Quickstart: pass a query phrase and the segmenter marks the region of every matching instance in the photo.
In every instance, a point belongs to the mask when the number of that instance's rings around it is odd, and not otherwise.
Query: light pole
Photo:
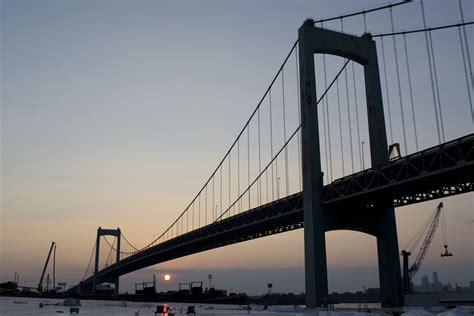
[[[365,142],[363,141],[362,140],[361,145],[362,161],[362,170],[365,170],[364,153],[364,146]]]
[[[212,274],[210,274],[208,275],[209,283],[209,292],[210,292],[212,284],[211,281],[213,277]]]
[[[278,177],[277,180],[277,197],[279,200],[280,195],[279,197],[279,185],[280,177]]]

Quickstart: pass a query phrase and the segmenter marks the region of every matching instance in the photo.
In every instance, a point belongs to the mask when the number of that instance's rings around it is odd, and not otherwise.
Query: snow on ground
[[[62,306],[64,300],[60,299],[46,299],[32,298],[10,297],[0,297],[0,316],[19,315],[36,315],[40,316],[64,314],[69,315],[70,307]],[[102,316],[155,316],[156,306],[163,304],[153,303],[91,300],[82,300],[79,309],[79,315]],[[186,315],[187,307],[191,305],[195,306],[196,314],[204,316],[209,315],[211,316],[222,315],[230,316],[235,315],[246,315],[250,314],[262,316],[284,315],[288,316],[304,315],[301,313],[294,313],[294,307],[290,313],[291,307],[282,308],[282,312],[274,311],[252,311],[244,310],[244,306],[240,307],[235,305],[190,304],[188,303],[169,303],[170,313],[177,315]],[[40,308],[40,303],[43,303],[43,308]],[[309,316],[310,314],[303,314]]]
[[[195,306],[196,315],[203,316],[214,316],[218,315],[233,316],[251,315],[266,316],[384,316],[388,313],[372,311],[372,313],[364,313],[354,310],[318,311],[304,310],[303,308],[290,306],[269,306],[268,310],[263,310],[263,306],[252,305],[250,311],[246,309],[248,306],[187,303],[167,303],[171,310],[169,315],[184,316],[189,305]],[[0,316],[4,316],[35,315],[42,316],[63,314],[70,315],[70,307],[61,305],[65,300],[59,299],[23,298],[19,297],[0,297]],[[155,316],[156,306],[164,304],[140,302],[109,301],[91,300],[82,300],[79,309],[79,315],[98,316]],[[434,315],[438,313],[427,313],[421,309],[408,309],[404,315],[418,316],[430,314]],[[470,314],[474,311],[469,308],[439,315],[442,316],[465,316],[464,312]],[[40,309],[40,303],[44,304]]]

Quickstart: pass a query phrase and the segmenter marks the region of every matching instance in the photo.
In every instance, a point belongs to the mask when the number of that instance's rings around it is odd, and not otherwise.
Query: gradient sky
[[[375,6],[379,1],[142,1],[103,0],[99,1],[23,0],[2,0],[1,5],[1,178],[0,281],[12,279],[14,272],[20,272],[22,284],[36,286],[51,240],[58,243],[57,279],[73,285],[81,278],[90,255],[97,227],[120,227],[128,239],[141,246],[163,231],[184,208],[214,169],[258,102],[296,38],[298,28],[307,17],[320,18]],[[132,283],[150,279],[153,273],[171,272],[174,277],[170,283],[160,285],[160,289],[177,289],[177,282],[204,280],[212,272],[215,286],[254,294],[266,292],[266,283],[273,282],[275,291],[304,292],[303,230],[299,230],[189,256],[123,276],[122,290],[130,290]],[[438,271],[442,280],[465,284],[474,278],[474,208],[473,193],[445,199],[449,244],[455,257],[440,260],[442,245],[441,233],[436,236],[416,282],[425,274]],[[375,238],[359,233],[340,231],[327,234],[330,291],[349,291],[378,286]],[[473,126],[467,110],[461,63],[443,63],[438,66],[445,88],[450,97],[445,109],[447,140],[473,132]],[[439,200],[396,209],[400,248],[404,246],[431,213]],[[457,1],[426,1],[428,24],[433,25],[459,21]],[[426,109],[418,102],[420,136],[426,147],[436,143],[433,116]],[[437,39],[439,61],[458,53],[455,33],[443,33]],[[397,29],[420,27],[419,12],[411,9],[394,10]],[[390,31],[385,12],[367,16],[368,30],[374,33]],[[413,64],[423,64],[423,39],[412,39]],[[414,71],[414,80],[427,86],[415,91],[415,99],[424,100],[430,97],[429,83]],[[348,21],[346,31],[362,34],[362,19]],[[463,1],[465,20],[472,20],[474,16],[472,1]],[[468,28],[472,55],[472,28]],[[335,70],[341,61],[336,60],[331,64]],[[327,27],[339,28],[338,22]]]

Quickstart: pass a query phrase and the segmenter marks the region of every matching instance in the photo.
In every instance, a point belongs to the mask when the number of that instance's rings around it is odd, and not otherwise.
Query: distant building
[[[415,292],[422,293],[444,292],[463,291],[470,291],[474,292],[474,281],[470,281],[469,286],[465,287],[460,286],[456,283],[454,287],[448,282],[444,284],[439,280],[437,271],[432,273],[433,282],[431,283],[427,275],[423,276],[421,279],[421,285],[419,285],[414,287]]]
[[[422,277],[421,282],[421,287],[427,288],[428,286],[429,288],[429,280],[427,276],[428,275],[426,275]]]

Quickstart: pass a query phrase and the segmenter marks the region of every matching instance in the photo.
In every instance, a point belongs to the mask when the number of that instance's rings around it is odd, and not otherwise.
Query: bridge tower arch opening
[[[99,269],[100,249],[100,241],[102,236],[113,236],[117,238],[116,247],[116,262],[120,262],[120,254],[121,236],[121,232],[120,228],[114,229],[104,229],[99,227],[97,231],[95,257],[95,261],[93,279],[93,284],[92,293],[96,294],[97,287],[100,283],[98,282],[104,281],[99,279],[98,273]],[[113,280],[115,286],[114,291],[115,296],[119,294],[119,278],[118,276]]]
[[[365,34],[360,37],[320,28],[314,26],[314,21],[308,19],[299,29],[299,56],[302,144],[304,228],[305,276],[306,306],[312,308],[328,304],[328,284],[325,233],[331,230],[347,229],[361,231],[375,236],[377,240],[378,262],[382,306],[403,306],[403,300],[398,242],[394,209],[383,197],[379,197],[378,208],[364,207],[357,209],[326,208],[322,202],[323,175],[321,165],[316,86],[316,77],[314,61],[314,54],[323,54],[334,55],[352,60],[363,66],[364,74],[371,166],[375,168],[388,160],[388,149],[376,45],[370,34]]]
[[[376,240],[375,236],[358,231],[350,230],[334,230],[326,232],[326,236],[328,267],[328,286],[331,292],[351,292],[380,288],[380,283],[376,265],[377,261],[376,244]],[[370,290],[371,293],[375,293],[375,290]]]

